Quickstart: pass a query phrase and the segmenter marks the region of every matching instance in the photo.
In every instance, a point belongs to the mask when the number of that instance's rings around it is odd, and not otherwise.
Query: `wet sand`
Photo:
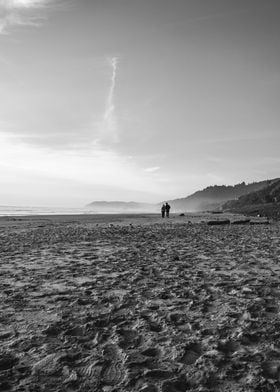
[[[214,217],[210,214],[180,216],[162,220],[158,215],[108,215],[1,217],[0,223],[0,391],[118,392],[122,391],[165,392],[202,391],[280,391],[280,224],[258,225],[226,225],[210,226],[206,223]],[[232,222],[241,218],[229,216]]]

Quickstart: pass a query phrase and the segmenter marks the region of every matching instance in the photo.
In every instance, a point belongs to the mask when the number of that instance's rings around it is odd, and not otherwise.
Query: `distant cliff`
[[[184,198],[176,199],[167,201],[172,205],[172,211],[180,212],[181,211],[187,211],[191,212],[200,211],[221,209],[224,203],[230,200],[237,199],[241,196],[254,192],[258,191],[264,188],[269,185],[272,180],[265,180],[267,181],[255,182],[248,184],[244,182],[233,186],[227,186],[223,185],[219,186],[210,186],[204,189]]]
[[[246,184],[245,182],[231,186],[227,186],[223,185],[219,186],[215,185],[196,192],[186,197],[177,199],[169,200],[168,201],[171,206],[171,213],[222,210],[223,208],[230,209],[237,209],[237,205],[229,204],[225,204],[230,201],[233,203],[239,201],[241,196],[245,198],[240,200],[242,204],[245,203],[246,197],[252,202],[252,199],[257,197],[260,202],[266,197],[266,201],[270,196],[270,200],[273,200],[274,194],[271,187],[270,195],[266,193],[269,186],[280,180],[280,179],[275,179],[271,180],[268,180]],[[132,201],[128,202],[120,201],[94,201],[85,207],[95,213],[159,213],[163,202],[156,204],[144,203],[140,203]],[[252,196],[253,193],[257,193],[257,195]],[[264,193],[260,193],[265,189]]]
[[[260,215],[267,216],[273,218],[280,219],[280,179],[275,179],[268,182],[267,186],[258,191],[252,192],[246,195],[241,196],[236,200],[232,200],[227,202],[223,205],[223,209],[229,211],[236,212],[240,212],[255,215]]]

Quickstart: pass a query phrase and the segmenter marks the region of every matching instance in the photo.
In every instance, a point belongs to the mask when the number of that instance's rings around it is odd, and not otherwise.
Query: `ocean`
[[[22,216],[27,215],[66,215],[89,214],[95,214],[97,213],[85,208],[76,208],[54,207],[47,207],[13,206],[6,206],[0,205],[0,216],[16,216],[18,215]]]

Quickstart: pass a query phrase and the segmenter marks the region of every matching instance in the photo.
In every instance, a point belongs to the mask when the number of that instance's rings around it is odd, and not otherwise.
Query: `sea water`
[[[84,208],[77,208],[55,207],[41,207],[35,206],[37,207],[25,206],[6,206],[0,205],[0,216],[14,216],[21,215],[19,216],[28,215],[71,215],[97,213]]]

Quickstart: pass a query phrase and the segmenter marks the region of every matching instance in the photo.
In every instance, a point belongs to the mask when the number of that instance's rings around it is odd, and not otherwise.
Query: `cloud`
[[[7,6],[5,7],[9,9],[24,8],[37,7],[41,7],[48,1],[46,0],[1,0],[0,5]]]
[[[68,181],[82,185],[95,186],[97,190],[101,187],[108,187],[152,194],[160,194],[160,189],[151,178],[147,177],[137,165],[125,156],[121,156],[113,151],[103,149],[99,146],[87,151],[77,150],[56,150],[34,147],[17,138],[16,135],[11,135],[0,131],[0,166],[4,172],[7,170],[11,172],[16,172],[20,171],[32,178],[36,178],[40,176],[43,178],[51,178],[57,181]]]
[[[8,34],[11,27],[18,26],[40,26],[45,18],[39,10],[45,9],[54,4],[54,0],[0,0],[0,34]]]
[[[111,57],[108,62],[111,70],[111,74],[110,85],[106,101],[102,120],[99,126],[99,139],[101,143],[115,143],[119,141],[119,127],[118,120],[115,107],[115,94],[117,75],[119,59],[118,57]]]
[[[145,172],[152,173],[157,171],[161,168],[158,166],[154,166],[156,167],[151,167],[144,169]]]

